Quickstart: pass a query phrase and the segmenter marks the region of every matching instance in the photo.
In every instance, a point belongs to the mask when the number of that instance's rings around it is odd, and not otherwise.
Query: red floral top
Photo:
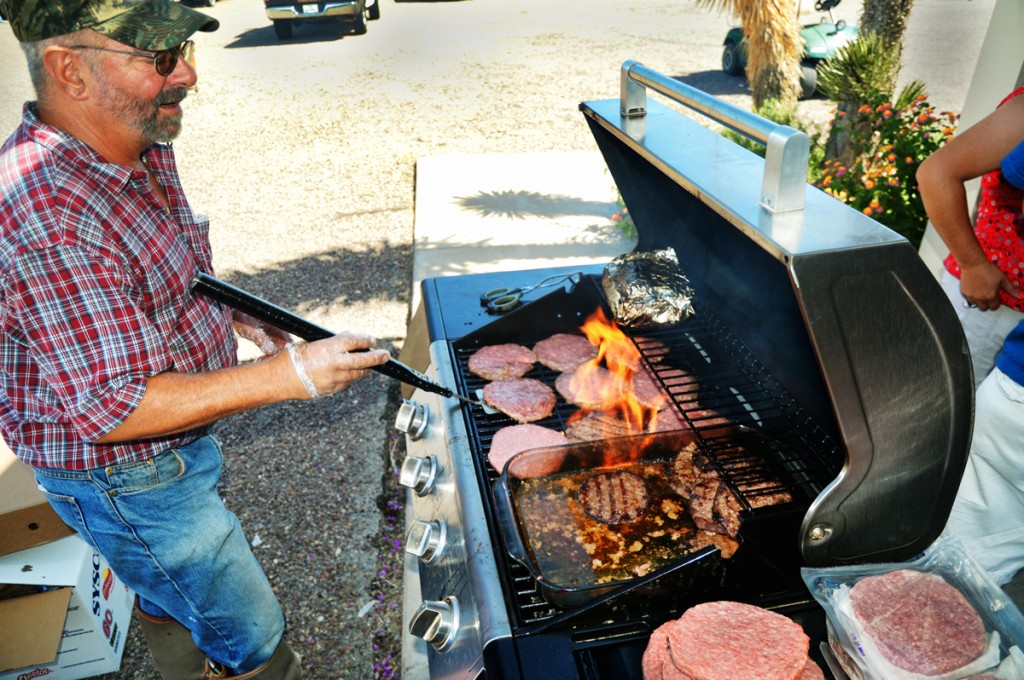
[[[1012,283],[1019,288],[1024,288],[1024,230],[1018,230],[1017,220],[1020,216],[1024,191],[1016,188],[1005,179],[1001,170],[997,169],[983,176],[977,210],[977,217],[974,232],[990,261],[1003,271]],[[1024,311],[1024,299],[1017,299],[1000,290],[999,296],[1002,303],[1018,311]],[[946,269],[955,277],[960,278],[961,270],[951,253],[944,262]],[[1024,87],[1017,89],[1000,102],[1000,106],[1014,97],[1024,94]]]

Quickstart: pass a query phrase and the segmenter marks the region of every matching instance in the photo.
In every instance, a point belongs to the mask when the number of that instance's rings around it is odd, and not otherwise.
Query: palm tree
[[[861,35],[877,36],[893,56],[896,64],[900,63],[905,33],[914,0],[864,0],[860,23]],[[894,73],[891,89],[895,90],[895,79],[898,74]]]
[[[892,98],[895,93],[905,33],[913,0],[863,0],[858,41],[845,47],[832,59],[819,67],[818,88],[837,104],[838,115],[849,121],[854,119],[853,113],[863,104],[879,93]],[[826,147],[826,159],[836,160],[845,166],[851,165],[855,151],[849,143],[851,137],[864,134],[865,130],[856,131],[848,127],[837,126],[832,128]],[[858,124],[865,128],[868,122],[862,121]]]
[[[767,100],[776,100],[784,106],[795,106],[799,93],[800,61],[803,49],[795,7],[792,0],[697,0],[698,5],[729,12],[739,16],[741,26],[748,41],[748,54],[747,73],[751,88],[754,109],[759,109]]]

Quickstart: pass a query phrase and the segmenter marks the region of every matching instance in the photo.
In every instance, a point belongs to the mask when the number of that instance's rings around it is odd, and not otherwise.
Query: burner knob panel
[[[422,602],[417,611],[412,615],[409,625],[409,632],[431,644],[437,651],[442,652],[449,650],[455,640],[460,624],[460,611],[458,601],[454,595],[439,601],[430,600]]]
[[[408,533],[406,540],[406,552],[417,556],[423,563],[428,564],[438,560],[446,544],[447,536],[447,523],[441,519],[431,521],[421,520],[415,520]]]
[[[399,477],[399,484],[414,491],[418,496],[424,496],[432,489],[437,476],[438,466],[436,458],[432,456],[423,457],[407,456],[403,462]]]
[[[412,401],[403,400],[396,416],[395,425],[396,429],[407,434],[414,441],[420,439],[424,433],[429,420],[429,411],[426,405],[422,405]]]

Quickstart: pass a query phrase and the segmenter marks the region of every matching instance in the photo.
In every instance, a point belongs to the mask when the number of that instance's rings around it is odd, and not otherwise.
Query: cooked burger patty
[[[605,524],[618,524],[638,519],[648,507],[651,497],[646,483],[638,476],[625,470],[599,473],[587,479],[581,486],[579,492],[579,500],[585,512],[594,519]]]
[[[616,437],[627,436],[633,433],[628,423],[622,419],[612,415],[595,413],[580,418],[568,424],[565,431],[565,435],[570,442],[578,442],[599,440]]]
[[[514,343],[501,344],[485,346],[473,353],[468,360],[468,368],[470,372],[484,379],[493,381],[520,378],[531,370],[537,361],[537,355],[530,349]]]
[[[530,378],[509,379],[489,383],[483,387],[483,397],[485,402],[520,423],[527,423],[543,419],[551,415],[556,402],[555,393],[546,385],[538,380]]]
[[[587,363],[559,375],[555,382],[555,388],[567,402],[589,411],[608,411],[621,401],[629,388],[621,377],[602,367]]]
[[[644,366],[633,375],[631,383],[633,396],[640,404],[647,408],[659,411],[667,407],[670,398],[649,368]]]
[[[580,335],[559,333],[538,342],[533,348],[539,362],[543,365],[556,371],[563,372],[574,368],[585,362],[598,357],[598,347],[593,344],[586,338]]]

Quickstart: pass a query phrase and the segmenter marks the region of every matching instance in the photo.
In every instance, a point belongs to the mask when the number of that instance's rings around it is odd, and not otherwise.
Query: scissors
[[[530,286],[510,288],[504,287],[492,289],[480,295],[480,304],[486,308],[489,313],[502,314],[512,310],[520,304],[523,295],[537,289],[557,285],[565,281],[569,281],[575,285],[582,278],[582,271],[578,271],[565,275],[552,275]]]

